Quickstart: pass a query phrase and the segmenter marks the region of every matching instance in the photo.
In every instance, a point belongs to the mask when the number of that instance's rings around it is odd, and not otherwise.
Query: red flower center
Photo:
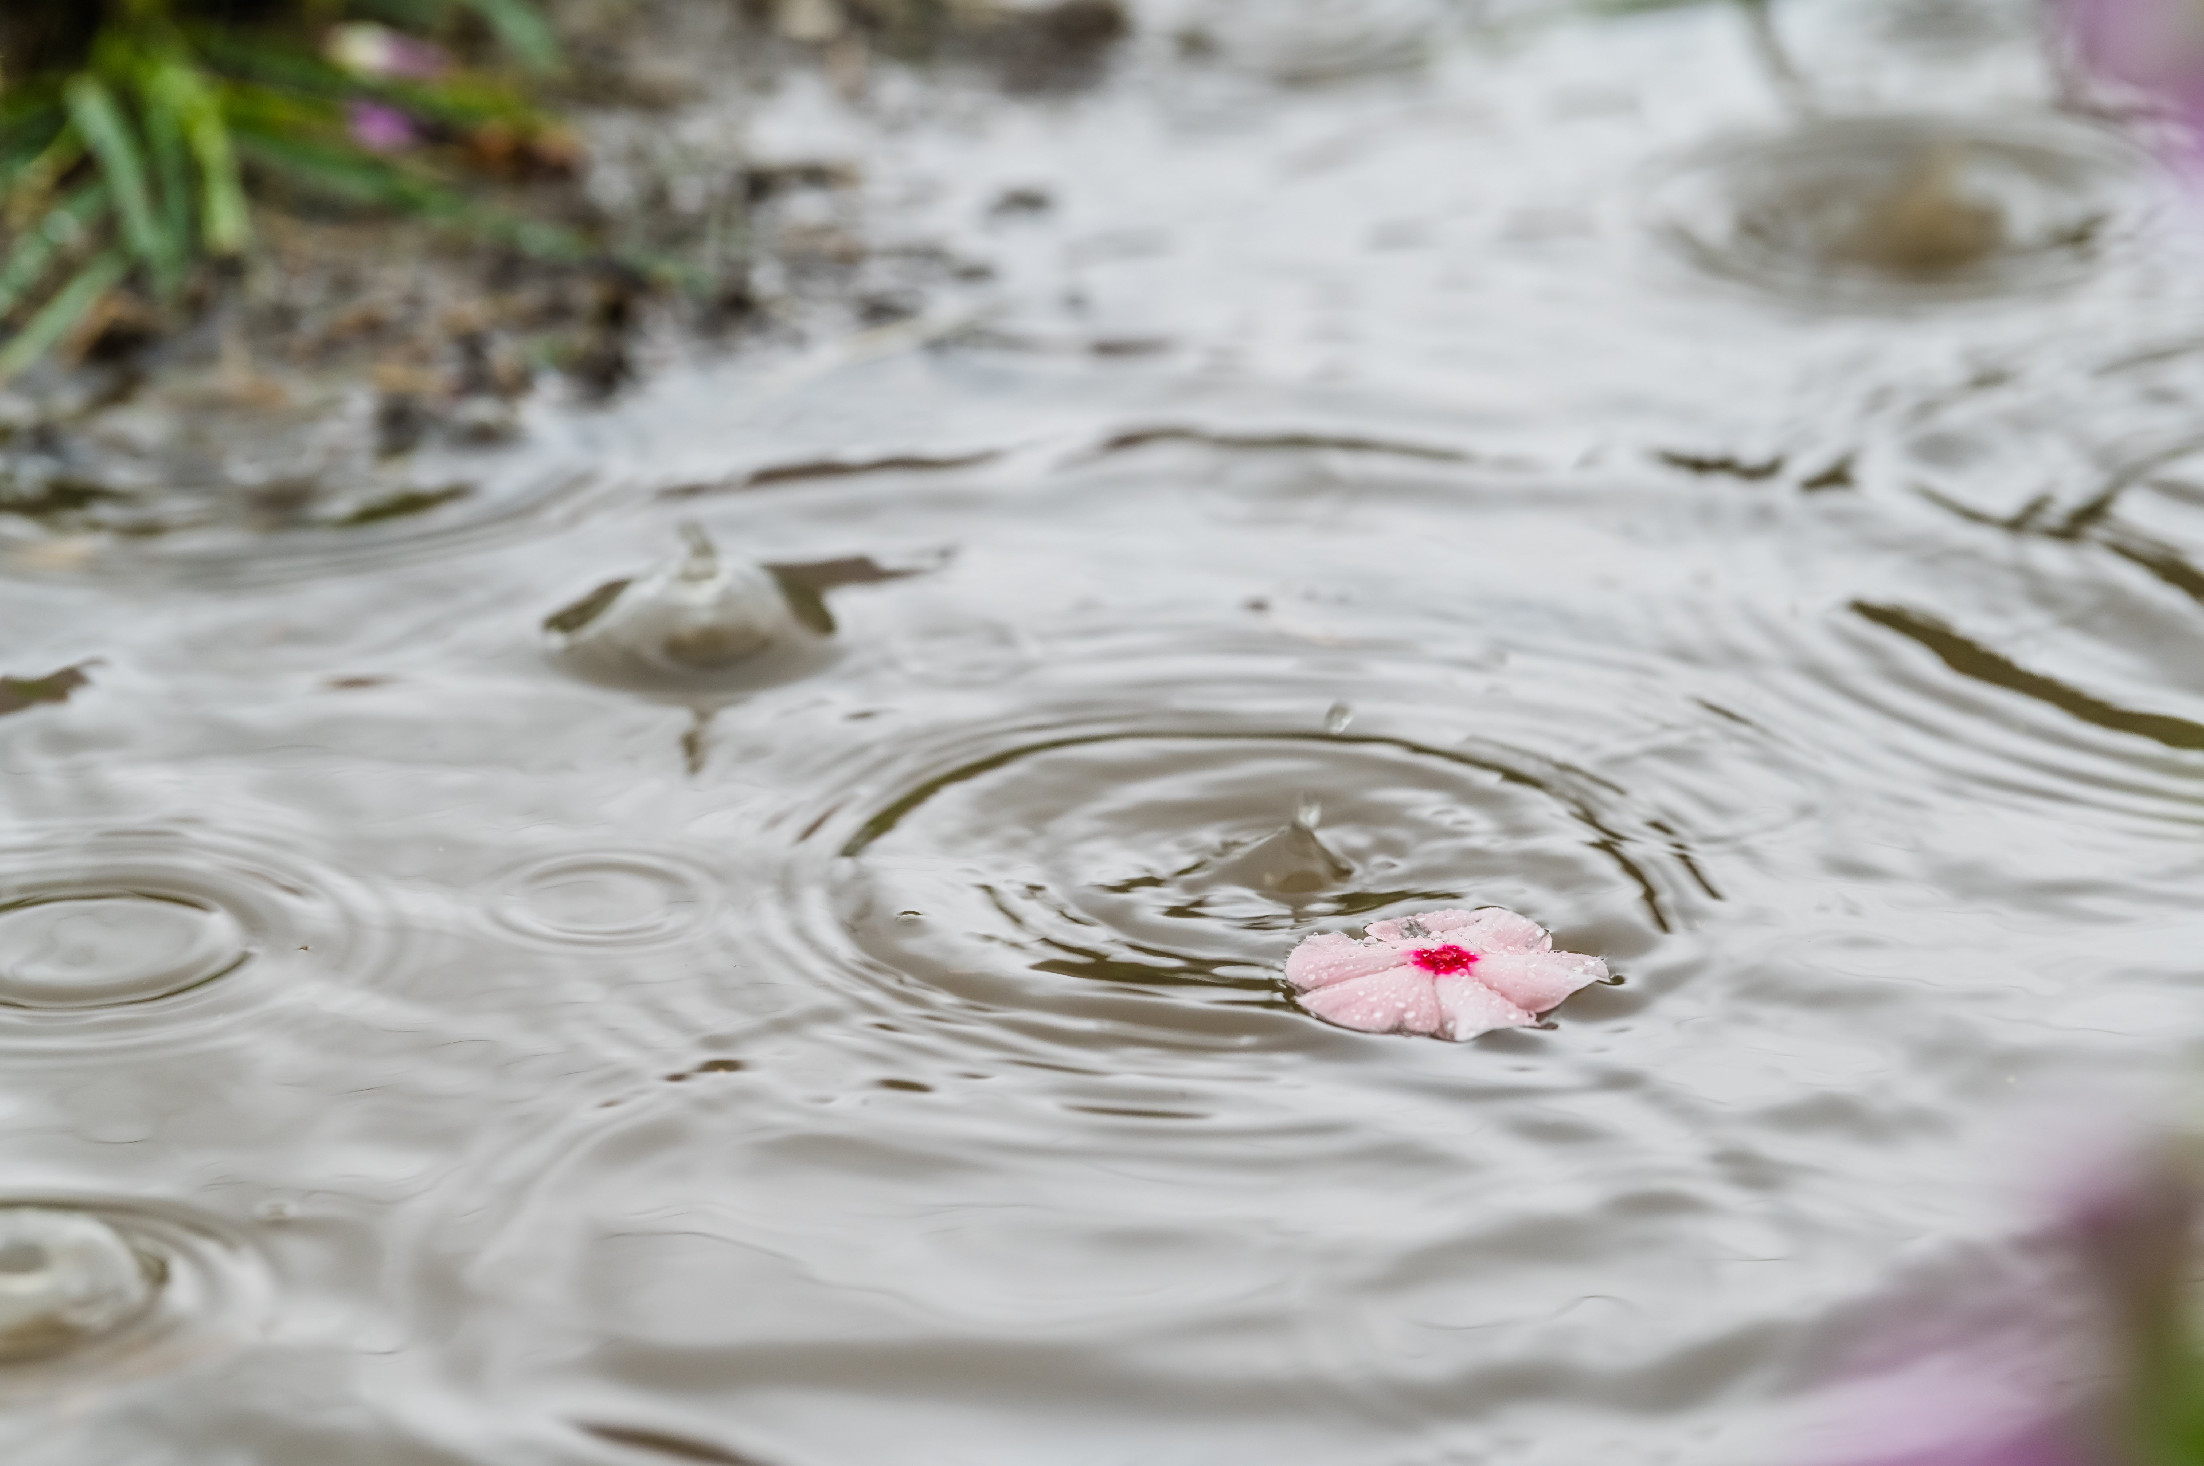
[[[1414,951],[1411,956],[1414,965],[1424,971],[1436,975],[1452,975],[1468,971],[1479,959],[1477,955],[1457,945],[1444,945]]]

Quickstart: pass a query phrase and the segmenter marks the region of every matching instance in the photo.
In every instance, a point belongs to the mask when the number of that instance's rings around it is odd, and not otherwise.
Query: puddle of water
[[[2013,1095],[2115,1071],[2148,1085],[2191,1044],[2204,688],[2196,674],[2195,340],[2170,301],[2196,250],[2134,209],[2128,157],[2079,124],[1858,119],[1789,129],[1722,16],[1680,14],[1534,37],[1506,64],[1441,41],[1418,68],[1280,86],[1256,64],[1152,49],[1091,97],[991,112],[997,128],[839,117],[873,175],[942,180],[883,208],[884,226],[996,252],[993,313],[815,358],[698,366],[488,464],[513,481],[587,486],[488,522],[430,505],[366,553],[325,525],[122,542],[19,519],[2,583],[0,901],[0,1439],[20,1462],[1082,1462],[1769,1462],[1828,1403],[1832,1364],[1904,1300],[2042,1280],[2041,1249],[1986,1174]],[[1515,909],[1623,978],[1573,995],[1541,1026],[1447,1046],[1341,1031],[1297,1011],[1278,974],[1299,939],[1436,907]],[[1695,146],[1686,261],[1633,214],[1646,170]],[[1974,241],[1949,260],[1861,246],[1876,208]],[[1047,190],[1051,208],[995,209],[1010,186]],[[790,84],[788,132],[825,103]]]

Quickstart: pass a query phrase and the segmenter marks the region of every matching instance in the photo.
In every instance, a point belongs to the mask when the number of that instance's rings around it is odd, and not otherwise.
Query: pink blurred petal
[[[1481,959],[1474,970],[1474,978],[1512,1004],[1531,1013],[1544,1013],[1583,987],[1607,979],[1607,967],[1599,958],[1568,952],[1537,951],[1495,953]]]
[[[401,110],[378,103],[355,100],[348,107],[348,132],[355,143],[372,152],[397,152],[411,147],[419,141],[419,133],[411,117]]]
[[[1398,967],[1336,983],[1305,993],[1300,1000],[1304,1009],[1329,1022],[1362,1032],[1439,1033],[1446,1020],[1432,981],[1412,969]]]
[[[1445,1014],[1444,1035],[1456,1042],[1465,1042],[1484,1033],[1500,1029],[1529,1026],[1536,1022],[1535,1016],[1510,1002],[1473,977],[1441,977],[1432,984],[1438,1004]]]
[[[1285,972],[1290,985],[1305,992],[1402,966],[1401,952],[1386,945],[1361,942],[1342,934],[1324,933],[1305,939],[1288,958]]]

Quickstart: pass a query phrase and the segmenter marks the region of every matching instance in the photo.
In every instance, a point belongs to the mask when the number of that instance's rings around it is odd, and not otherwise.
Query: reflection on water
[[[1900,1302],[2043,1281],[2028,1224],[1987,1199],[1985,1142],[2013,1094],[2079,1076],[2167,1074],[2191,1041],[2204,770],[2198,331],[2166,300],[2195,261],[2145,219],[2130,155],[2078,122],[1832,119],[1739,145],[1771,105],[1726,17],[1686,13],[1527,37],[1514,58],[1373,44],[1380,66],[1276,88],[1167,44],[1090,97],[1053,100],[999,130],[840,113],[832,137],[913,186],[890,224],[989,257],[1000,294],[985,329],[925,329],[824,358],[698,366],[478,462],[482,493],[372,524],[213,522],[135,538],[87,514],[6,518],[0,872],[0,1442],[12,1466],[940,1461],[1768,1466],[1861,1334]],[[1575,993],[1550,1023],[1445,1046],[1331,1028],[1294,1007],[1282,964],[1309,933],[1485,904],[1509,907],[1628,979]],[[1662,243],[1621,208],[1650,155],[1705,148],[1655,189]],[[1431,7],[1309,7],[1302,21],[1351,15],[1425,37]],[[1045,187],[1059,205],[1002,220],[1004,189]],[[792,83],[776,126],[839,106]],[[1151,353],[1037,348],[1165,337]],[[1678,245],[1708,271],[1640,268]]]

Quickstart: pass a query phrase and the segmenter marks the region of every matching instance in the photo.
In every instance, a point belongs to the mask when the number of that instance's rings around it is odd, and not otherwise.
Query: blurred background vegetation
[[[254,198],[293,196],[419,215],[544,256],[582,256],[590,246],[572,231],[485,200],[475,181],[557,171],[571,165],[571,140],[531,95],[531,85],[557,75],[562,59],[551,26],[528,0],[13,0],[0,15],[0,172],[0,322],[10,329],[0,353],[0,381],[36,361],[126,290],[154,312],[178,312],[252,242]]]

